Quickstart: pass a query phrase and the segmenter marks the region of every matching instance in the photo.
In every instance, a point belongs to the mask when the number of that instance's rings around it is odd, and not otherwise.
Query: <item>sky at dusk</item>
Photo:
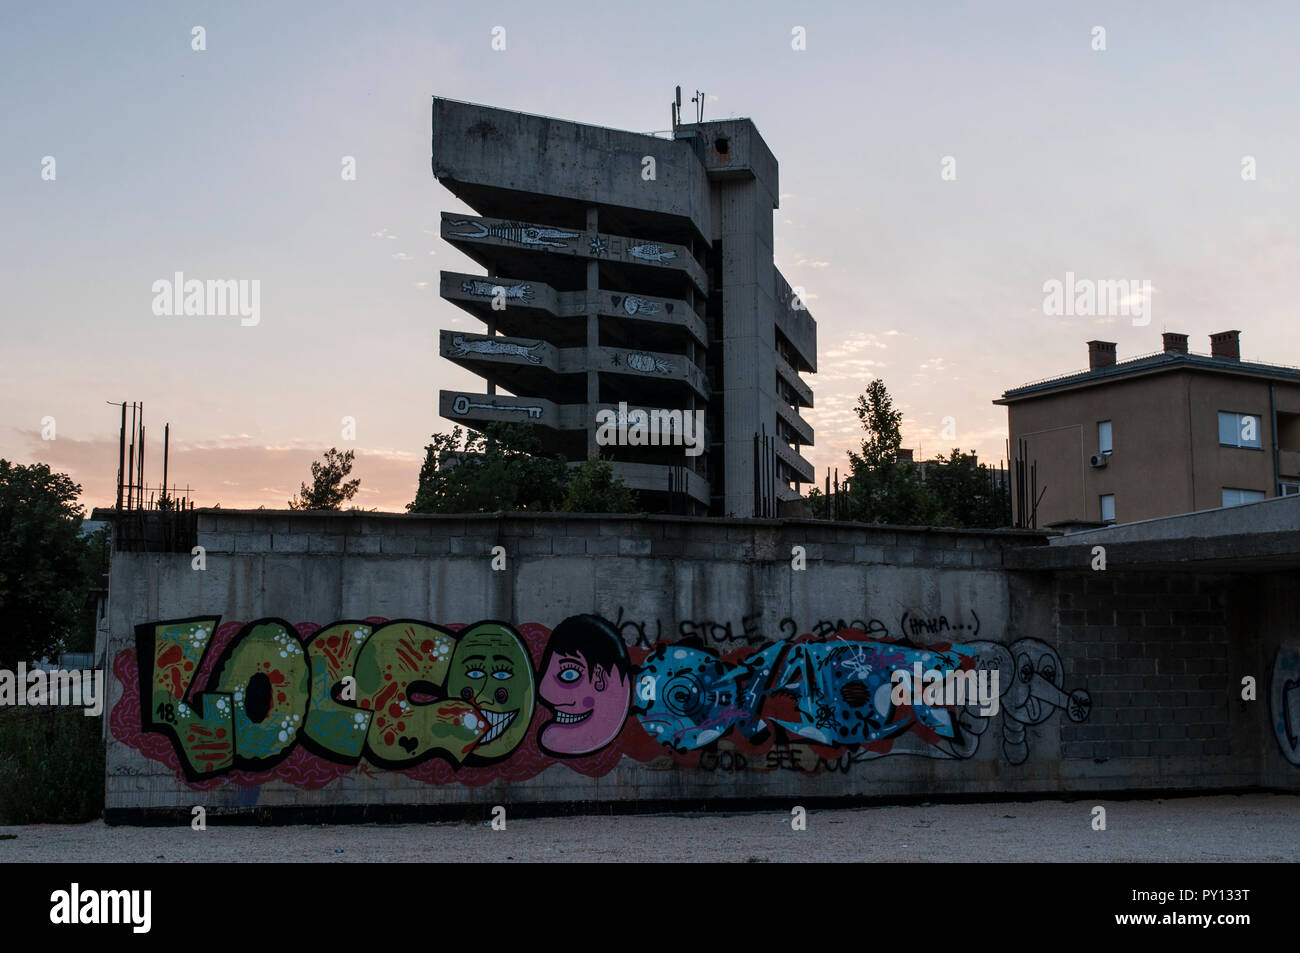
[[[356,450],[357,505],[398,512],[411,499],[428,435],[452,428],[437,412],[438,389],[482,390],[481,379],[437,356],[439,328],[483,329],[437,293],[439,270],[482,272],[437,236],[440,210],[466,210],[430,174],[430,101],[435,95],[640,132],[666,130],[673,85],[707,94],[705,118],[751,117],[780,163],[780,208],[774,212],[776,266],[802,288],[818,327],[819,374],[804,377],[814,391],[812,464],[844,470],[861,436],[854,399],[878,375],[904,412],[904,444],[930,456],[958,445],[994,462],[1003,456],[1007,414],[990,402],[1011,386],[1085,367],[1089,338],[1117,341],[1120,359],[1159,350],[1161,330],[1189,333],[1193,350],[1207,352],[1210,332],[1241,329],[1243,358],[1300,365],[1294,285],[1300,270],[1300,137],[1296,101],[1300,8],[1291,3],[676,3],[316,3],[6,4],[0,15],[0,458],[47,463],[82,483],[86,506],[112,503],[120,401],[143,401],[150,433],[149,483],[160,481],[162,423],[172,423],[171,475],[203,506],[282,508],[325,448]],[[174,276],[260,280],[260,319],[155,315],[152,284]],[[1086,279],[1149,281],[1150,324],[1136,327],[1129,317],[1044,314],[1044,283],[1070,273]],[[342,417],[356,418],[356,441],[341,440]],[[339,175],[343,156],[356,157],[355,182]],[[792,50],[792,29],[805,28],[807,49]],[[192,50],[192,27],[203,26],[206,50]],[[505,27],[506,50],[491,49],[495,26]],[[955,418],[956,439],[941,439],[944,416]],[[41,439],[45,417],[55,418],[55,440]],[[41,178],[45,157],[54,157],[55,179]]]

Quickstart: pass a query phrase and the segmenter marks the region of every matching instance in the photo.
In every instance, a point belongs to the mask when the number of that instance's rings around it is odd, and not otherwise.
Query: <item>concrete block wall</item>
[[[1279,646],[1297,642],[1296,573],[1233,573],[1168,569],[1151,571],[1063,573],[1058,576],[1059,640],[1067,674],[1089,682],[1094,708],[1088,723],[1062,726],[1062,758],[1093,761],[1097,771],[1168,788],[1297,787],[1296,768],[1282,752],[1268,693]],[[1242,697],[1250,692],[1243,679],[1253,679],[1254,699]]]
[[[1131,774],[1158,778],[1168,784],[1193,787],[1210,780],[1225,787],[1254,783],[1259,768],[1253,758],[1233,757],[1228,668],[1230,648],[1226,621],[1225,578],[1184,573],[1092,573],[1064,575],[1058,579],[1060,648],[1067,672],[1097,686],[1093,692],[1094,712],[1088,723],[1062,727],[1062,756],[1106,762],[1119,759]]]
[[[1044,545],[1042,534],[871,527],[803,521],[504,514],[459,517],[211,511],[198,514],[205,569],[186,554],[120,553],[113,560],[108,611],[109,713],[107,804],[110,819],[130,820],[204,805],[218,813],[263,808],[288,811],[351,807],[446,807],[506,803],[650,802],[745,798],[859,798],[1270,785],[1295,788],[1300,774],[1277,753],[1264,707],[1239,712],[1228,698],[1240,667],[1260,663],[1272,643],[1241,629],[1241,582],[1229,576],[1029,572],[1004,569],[1008,552]],[[399,771],[338,764],[295,749],[273,769],[247,766],[199,779],[184,774],[175,747],[142,715],[135,632],[141,624],[208,616],[244,623],[270,618],[316,627],[347,619],[419,620],[448,628],[500,619],[526,641],[540,685],[547,633],[566,618],[599,615],[619,634],[636,667],[660,644],[687,645],[737,666],[772,643],[823,645],[806,649],[812,662],[856,642],[966,645],[1006,676],[1002,712],[986,720],[961,720],[954,739],[911,730],[883,745],[816,744],[786,733],[753,742],[738,729],[686,751],[673,751],[650,738],[634,712],[615,742],[587,758],[550,757],[536,742],[549,716],[541,702],[519,751],[493,765],[454,765],[439,757]],[[1032,680],[1050,704],[1017,699],[1020,656],[1029,658]],[[204,662],[195,685],[212,673]],[[806,569],[791,566],[800,549]]]

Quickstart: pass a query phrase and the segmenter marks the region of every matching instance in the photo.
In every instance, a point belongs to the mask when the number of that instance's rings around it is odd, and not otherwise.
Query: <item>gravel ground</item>
[[[790,815],[776,812],[606,817],[595,816],[508,820],[505,832],[463,823],[252,827],[210,825],[209,829],[108,827],[102,823],[0,827],[0,864],[27,861],[97,862],[264,861],[386,862],[575,861],[666,862],[703,861],[974,861],[1167,862],[1296,861],[1300,856],[1300,796],[1255,794],[1134,801],[1050,801],[879,807],[808,812],[806,831],[791,830]],[[1098,803],[1106,808],[1106,831],[1092,831],[1092,808]]]

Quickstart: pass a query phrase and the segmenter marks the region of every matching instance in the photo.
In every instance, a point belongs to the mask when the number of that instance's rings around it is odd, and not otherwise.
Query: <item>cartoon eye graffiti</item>
[[[1051,656],[1047,655],[1043,655],[1039,661],[1038,671],[1042,676],[1055,684],[1057,681],[1057,671],[1055,662]]]
[[[475,668],[476,669],[470,669],[466,671],[465,676],[471,679],[475,679],[476,680],[484,678],[486,674],[483,670]]]
[[[560,681],[571,684],[579,680],[581,676],[581,670],[577,668],[564,668],[556,676]]]
[[[502,670],[497,670],[492,673],[492,678],[501,681],[511,678],[514,673],[507,669],[500,669]]]
[[[1018,673],[1019,681],[1027,683],[1031,680],[1034,674],[1034,669],[1032,664],[1027,657],[1022,656]]]

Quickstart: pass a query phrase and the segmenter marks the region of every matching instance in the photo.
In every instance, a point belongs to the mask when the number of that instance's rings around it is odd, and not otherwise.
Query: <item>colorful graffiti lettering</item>
[[[114,668],[125,689],[110,721],[115,737],[177,766],[192,784],[227,775],[250,785],[273,775],[314,787],[350,771],[399,770],[431,782],[529,778],[559,760],[593,777],[610,771],[622,757],[729,770],[762,764],[766,770],[847,770],[847,765],[895,753],[961,759],[973,756],[991,719],[1002,718],[1002,754],[1014,765],[1028,759],[1029,729],[1061,709],[1071,721],[1086,721],[1092,704],[1086,690],[1064,690],[1061,660],[1051,645],[1036,639],[919,645],[850,627],[825,636],[802,635],[723,653],[696,638],[631,649],[618,625],[593,614],[567,618],[553,630],[488,620],[461,627],[414,620],[343,620],[321,627],[272,619],[223,626],[212,616],[139,625],[135,650],[119,654]],[[971,686],[968,696],[895,695],[899,674],[924,669]],[[149,735],[167,738],[172,754],[148,741]]]
[[[1039,724],[1060,708],[1075,722],[1087,719],[1091,698],[1081,689],[1067,695],[1062,691],[1060,658],[1050,646],[1036,639],[1023,639],[1008,648],[992,641],[924,648],[879,641],[777,642],[731,667],[704,649],[661,644],[641,666],[637,692],[639,720],[648,732],[678,752],[707,746],[734,730],[754,744],[767,739],[775,726],[794,738],[829,747],[863,746],[871,751],[890,752],[894,738],[908,731],[951,758],[972,756],[988,719],[973,696],[965,705],[896,704],[892,692],[895,672],[909,673],[917,666],[952,673],[996,670],[1011,677],[998,679],[998,701],[1004,709],[1004,752],[1013,765],[1022,763],[1028,756],[1025,726]]]

